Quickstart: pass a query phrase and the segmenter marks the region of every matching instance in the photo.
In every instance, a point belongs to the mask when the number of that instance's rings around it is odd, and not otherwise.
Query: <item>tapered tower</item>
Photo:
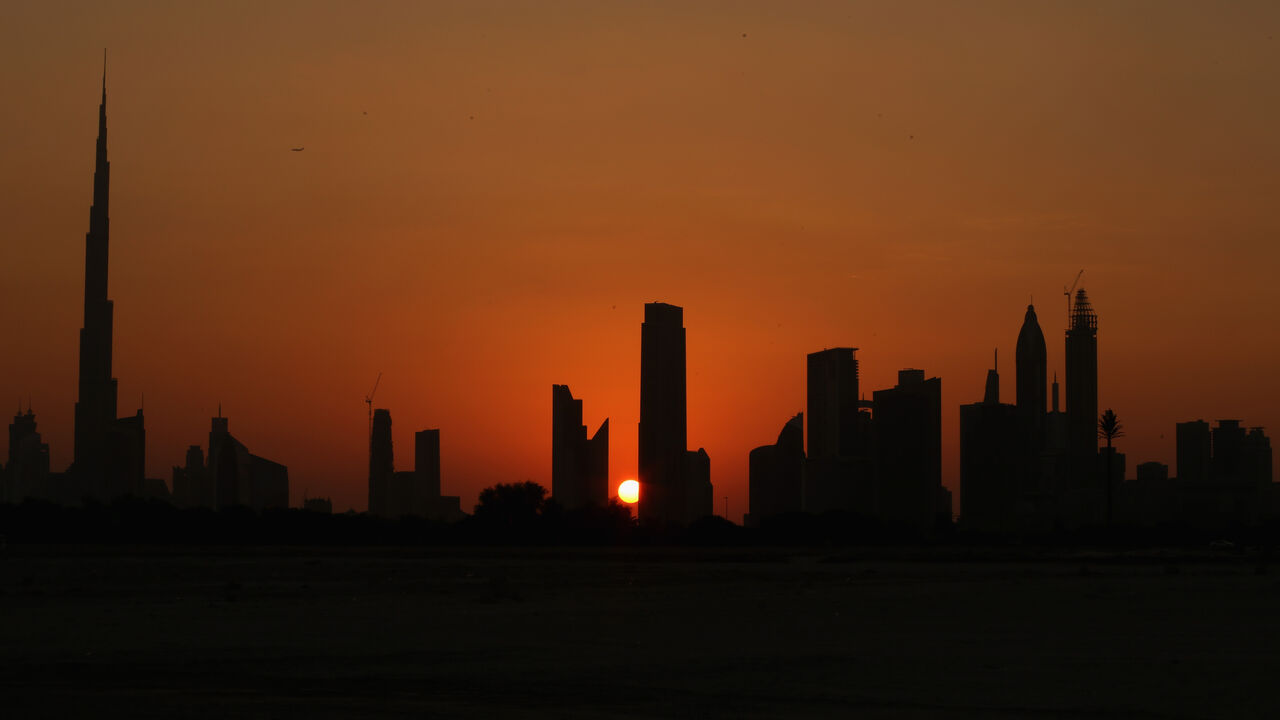
[[[78,474],[88,477],[102,477],[107,463],[109,438],[117,413],[117,383],[112,374],[113,303],[108,299],[109,207],[110,164],[108,160],[104,53],[104,65],[90,222],[86,237],[84,311],[83,324],[80,335],[78,397],[75,408],[74,467]]]
[[[1033,305],[1028,305],[1017,341],[1015,358],[1016,370],[1016,403],[1019,413],[1025,422],[1034,427],[1039,427],[1043,424],[1046,411],[1047,355],[1045,339],[1037,318]]]

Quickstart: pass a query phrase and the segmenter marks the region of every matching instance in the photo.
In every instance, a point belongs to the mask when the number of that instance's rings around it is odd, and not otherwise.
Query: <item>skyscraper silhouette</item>
[[[373,515],[384,515],[388,513],[390,486],[394,469],[391,420],[390,410],[378,407],[374,412],[370,441],[368,488],[368,512]]]
[[[1019,430],[1024,427],[1017,406],[1000,402],[998,370],[992,367],[987,374],[982,402],[960,406],[960,522],[965,529],[989,532],[1006,532],[1014,529],[1018,523],[1017,505],[1026,488],[1019,481],[1022,452],[1018,442],[1026,435]]]
[[[779,434],[775,444],[757,447],[749,453],[749,512],[745,519],[745,524],[755,526],[775,515],[802,511],[803,474],[805,461],[803,428],[804,414],[799,412],[785,424]]]
[[[709,460],[704,452],[689,454],[687,447],[686,349],[682,307],[656,302],[646,304],[641,339],[641,392],[638,449],[638,470],[641,489],[638,511],[639,521],[648,524],[686,523],[712,512],[709,490]]]
[[[926,379],[924,370],[904,369],[899,371],[897,385],[893,388],[875,391],[873,395],[876,444],[877,502],[880,517],[895,527],[918,533],[929,533],[941,517],[950,518],[950,507],[943,508],[941,500],[941,453],[942,423],[941,380],[936,377]]]
[[[415,516],[438,520],[456,520],[461,516],[460,499],[456,496],[442,496],[440,429],[428,429],[416,432],[414,436],[414,469],[410,471],[395,471],[392,435],[392,418],[389,409],[379,408],[373,412],[369,448],[368,514],[386,518],[400,518],[406,516]]]
[[[117,382],[112,376],[112,344],[113,306],[107,296],[109,240],[109,180],[110,166],[107,154],[107,134],[105,76],[104,70],[99,118],[90,224],[86,239],[83,325],[80,334],[78,401],[75,408],[74,461],[77,470],[84,472],[100,472],[103,466],[109,427],[115,421],[117,406]]]
[[[23,413],[20,407],[9,428],[8,462],[0,476],[0,502],[19,503],[27,497],[39,494],[49,476],[49,445],[43,442],[37,427],[36,416],[30,407]]]
[[[606,419],[592,438],[587,440],[587,429],[582,420],[582,401],[573,397],[568,385],[553,385],[552,420],[552,495],[565,509],[576,509],[591,505],[603,507],[608,501],[608,420]]]
[[[438,498],[442,491],[441,480],[440,429],[426,429],[415,433],[415,472],[421,485],[423,495],[428,498]]]
[[[1176,423],[1176,477],[1181,484],[1198,486],[1208,482],[1211,477],[1212,449],[1212,437],[1209,423],[1203,420]]]
[[[83,324],[80,335],[78,398],[75,408],[73,473],[80,479],[86,494],[104,497],[139,492],[142,482],[145,451],[145,432],[141,410],[133,417],[117,420],[117,381],[112,376],[113,302],[108,297],[109,243],[109,200],[110,166],[107,153],[105,54],[90,222],[86,237]]]
[[[1076,521],[1098,521],[1102,508],[1102,489],[1096,482],[1098,447],[1097,431],[1099,418],[1098,401],[1097,316],[1090,304],[1085,289],[1077,290],[1070,317],[1070,326],[1066,333],[1065,350],[1066,355],[1067,437],[1067,459],[1071,490],[1076,497],[1068,501],[1067,513]]]
[[[877,504],[872,451],[872,422],[869,414],[861,412],[859,397],[859,366],[855,355],[857,348],[841,347],[807,354],[807,455],[804,474],[803,495],[804,510],[813,514],[835,510],[853,511],[869,515],[876,511]]]
[[[856,358],[857,348],[832,348],[808,354],[807,359],[807,393],[808,431],[807,454],[810,459],[822,459],[853,456],[855,452],[859,391],[858,362]]]
[[[1015,358],[1016,370],[1016,404],[1025,422],[1038,428],[1042,426],[1046,412],[1047,355],[1045,339],[1037,318],[1033,305],[1028,305],[1022,326],[1018,335]]]
[[[213,478],[215,508],[242,506],[257,510],[288,507],[288,467],[253,454],[229,430],[229,419],[222,416],[219,407],[219,416],[212,419],[208,439],[209,445],[207,477]],[[198,455],[188,450],[188,463],[198,460]]]

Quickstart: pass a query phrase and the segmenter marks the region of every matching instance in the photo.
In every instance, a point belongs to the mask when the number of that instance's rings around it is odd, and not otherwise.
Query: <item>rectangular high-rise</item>
[[[441,478],[440,429],[426,429],[415,433],[415,471],[421,490],[421,494],[427,498],[437,499],[442,495]]]
[[[1244,484],[1248,481],[1244,477],[1244,449],[1247,435],[1245,429],[1239,420],[1225,419],[1219,421],[1212,431],[1212,474],[1215,482],[1230,484]]]
[[[392,436],[392,421],[389,409],[378,408],[374,411],[370,437],[368,488],[368,512],[372,515],[390,515],[393,510],[391,506],[391,488],[394,471],[394,462]]]
[[[900,371],[898,383],[894,388],[876,391],[873,397],[875,409],[878,513],[881,519],[893,526],[919,533],[930,533],[943,514],[949,518],[950,510],[939,507],[939,491],[941,484],[941,380],[936,377],[926,379],[924,370],[906,369]]]
[[[848,511],[869,515],[874,514],[876,503],[871,439],[873,423],[869,414],[860,411],[858,362],[855,356],[857,348],[842,347],[807,354],[807,449],[803,485],[803,510],[812,513],[821,513],[833,510]]]
[[[1203,420],[1176,423],[1176,477],[1180,485],[1201,485],[1210,481],[1212,466],[1212,437],[1209,423]]]
[[[686,349],[682,307],[657,302],[646,304],[641,341],[640,416],[638,446],[638,472],[641,489],[638,512],[639,521],[646,524],[684,524],[712,512],[709,479],[709,460],[701,450],[695,460],[688,457],[687,442]],[[691,494],[689,487],[691,480],[697,491]],[[699,477],[689,478],[689,473],[696,473]]]
[[[824,459],[854,456],[857,443],[859,386],[858,363],[855,355],[857,348],[832,348],[807,355],[807,406],[808,428],[807,458]]]
[[[1025,418],[1014,404],[1000,403],[999,373],[993,368],[988,371],[983,401],[960,406],[960,522],[967,530],[987,532],[1006,532],[1018,529],[1024,519],[1018,517],[1017,509],[1027,488],[1020,475],[1021,466],[1017,446],[1025,428]]]

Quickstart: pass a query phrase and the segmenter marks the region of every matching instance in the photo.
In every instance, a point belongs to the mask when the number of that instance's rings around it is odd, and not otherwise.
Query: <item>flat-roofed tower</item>
[[[638,515],[641,522],[651,524],[682,523],[686,516],[683,480],[687,444],[686,339],[682,307],[656,302],[646,304],[641,341],[640,413],[638,447],[638,471],[641,488]]]

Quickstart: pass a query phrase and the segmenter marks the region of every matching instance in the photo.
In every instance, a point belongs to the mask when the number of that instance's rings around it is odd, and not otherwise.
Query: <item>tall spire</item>
[[[106,57],[104,48],[103,84],[99,112],[98,135],[96,143],[92,202],[90,210],[89,229],[85,239],[84,321],[80,334],[79,381],[75,420],[75,465],[78,471],[93,474],[101,474],[106,457],[107,437],[117,412],[117,384],[112,374],[113,307],[108,295],[109,244],[109,205],[110,165],[107,152],[106,97]]]

